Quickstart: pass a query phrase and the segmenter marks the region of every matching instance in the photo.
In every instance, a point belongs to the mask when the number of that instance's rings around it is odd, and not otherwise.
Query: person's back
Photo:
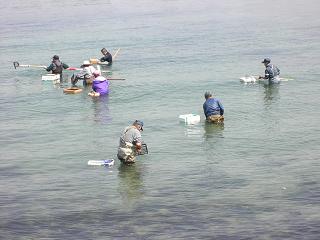
[[[89,82],[90,84],[93,77],[93,74],[96,70],[90,63],[88,60],[85,60],[81,66],[82,70],[78,73],[75,75],[74,73],[72,77],[71,76],[71,81],[72,85],[77,85],[75,84],[79,81],[77,80],[83,80],[83,85],[86,86]]]
[[[219,100],[215,98],[208,98],[203,105],[204,112],[206,117],[213,115],[222,115],[220,114],[221,110],[221,104]]]
[[[141,134],[138,129],[137,129],[133,126],[129,126],[125,128],[120,137],[119,144],[120,147],[124,147],[128,144],[126,143],[131,143],[131,144],[135,141],[141,142]]]
[[[62,64],[60,60],[53,60],[52,62],[53,66],[52,73],[55,74],[62,74],[63,68]]]
[[[141,149],[142,143],[142,139],[140,131],[143,131],[143,122],[139,120],[136,120],[132,125],[125,128],[120,137],[118,151],[117,156],[119,160],[123,163],[128,164],[134,163],[135,161],[135,157]]]
[[[224,112],[224,108],[220,101],[216,98],[212,97],[212,95],[210,92],[206,92],[205,95],[204,94],[206,100],[203,105],[203,110],[206,117],[206,120],[209,122],[219,123],[224,121],[224,117],[223,116]]]
[[[54,55],[52,59],[52,61],[50,65],[46,68],[46,71],[50,72],[51,70],[52,74],[60,74],[60,79],[62,82],[62,73],[63,69],[67,69],[69,67],[68,65],[64,63],[59,60],[59,56],[55,55]]]
[[[278,82],[279,80],[280,71],[278,67],[270,63],[266,66],[265,75],[267,77],[268,77],[269,82],[273,83],[274,82]]]
[[[93,80],[92,87],[93,91],[100,94],[99,95],[99,96],[104,95],[109,93],[109,80],[102,76],[98,76]]]
[[[82,73],[83,75],[88,74],[90,78],[92,75],[93,77],[93,74],[96,70],[94,67],[90,65],[91,66],[84,66],[83,71],[82,69]]]

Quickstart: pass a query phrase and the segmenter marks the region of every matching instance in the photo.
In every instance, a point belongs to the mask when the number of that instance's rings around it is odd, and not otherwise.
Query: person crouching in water
[[[141,133],[143,130],[143,122],[139,120],[135,120],[131,126],[126,127],[120,137],[118,152],[117,156],[120,161],[125,164],[133,164],[135,161],[136,156],[141,152],[142,144],[142,138]]]
[[[103,48],[102,47],[101,52],[103,55],[103,56],[104,57],[100,58],[100,62],[107,62],[107,65],[110,66],[112,65],[113,58],[110,52],[107,52],[109,51],[105,48]]]
[[[77,74],[72,76],[71,78],[71,82],[74,87],[78,81],[79,80],[83,80],[83,85],[85,86],[92,83],[91,82],[93,77],[93,72],[97,71],[96,70],[90,63],[88,60],[85,60],[81,66],[82,70]]]
[[[92,91],[89,93],[87,94],[90,96],[96,97],[108,94],[109,92],[109,80],[102,76],[101,75],[100,71],[96,70],[97,71],[93,72],[94,79],[92,83]]]
[[[51,64],[47,67],[44,69],[48,72],[52,71],[52,74],[60,74],[60,82],[64,81],[63,80],[62,73],[63,69],[66,69],[70,67],[68,65],[64,63],[59,60],[59,56],[58,55],[54,55],[52,59],[52,60]]]
[[[207,91],[208,92],[205,92],[204,96],[206,100],[203,105],[204,114],[205,114],[207,122],[212,123],[222,123],[224,120],[224,115],[223,117],[224,112],[224,108],[220,101],[212,96],[212,93]]]

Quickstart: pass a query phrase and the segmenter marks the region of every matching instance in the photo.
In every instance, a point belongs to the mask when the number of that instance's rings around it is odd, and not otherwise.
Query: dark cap
[[[264,63],[270,63],[271,62],[270,58],[266,58],[261,62]]]
[[[58,60],[59,58],[59,56],[58,55],[54,55],[53,58],[53,59]]]
[[[102,48],[101,50],[102,54],[103,52],[107,52],[109,51],[105,48]]]
[[[206,91],[204,95],[205,99],[209,99],[208,98],[212,97],[212,93],[210,91]]]
[[[143,125],[144,125],[143,121],[139,120],[135,120],[133,124],[140,125],[141,127],[142,132],[143,130]]]

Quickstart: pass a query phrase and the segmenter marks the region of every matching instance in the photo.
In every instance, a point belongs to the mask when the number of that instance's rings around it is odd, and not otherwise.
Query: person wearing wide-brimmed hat
[[[59,57],[58,55],[54,55],[52,58],[52,62],[51,63],[45,70],[49,72],[51,71],[53,75],[54,74],[60,74],[60,81],[63,81],[62,74],[63,69],[66,69],[70,67],[66,64],[60,61]]]
[[[144,125],[143,121],[139,120],[135,120],[132,125],[125,128],[120,137],[118,152],[117,156],[120,161],[125,164],[131,164],[135,162],[135,159],[141,150],[142,146],[142,138],[141,133],[143,130],[143,125]]]
[[[91,64],[88,60],[85,60],[81,66],[82,70],[77,74],[72,76],[71,78],[71,82],[73,86],[74,85],[78,82],[79,78],[81,80],[83,80],[83,85],[88,85],[86,84],[90,81],[91,82],[92,77],[93,79],[93,74],[96,70],[97,71]]]
[[[279,83],[280,81],[279,74],[280,76],[280,71],[278,67],[272,64],[271,63],[271,59],[269,58],[265,58],[262,62],[265,66],[266,67],[265,72],[265,76],[259,76],[259,79],[264,79],[268,80],[269,85],[270,84],[275,83]]]

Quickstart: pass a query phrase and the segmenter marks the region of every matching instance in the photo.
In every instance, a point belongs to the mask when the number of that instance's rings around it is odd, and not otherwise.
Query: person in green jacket
[[[70,68],[69,67],[68,65],[64,63],[59,60],[59,56],[58,55],[54,55],[52,59],[52,61],[50,65],[46,68],[46,71],[50,72],[51,70],[52,74],[60,74],[60,81],[62,81],[63,80],[62,75],[63,68],[64,69]]]

